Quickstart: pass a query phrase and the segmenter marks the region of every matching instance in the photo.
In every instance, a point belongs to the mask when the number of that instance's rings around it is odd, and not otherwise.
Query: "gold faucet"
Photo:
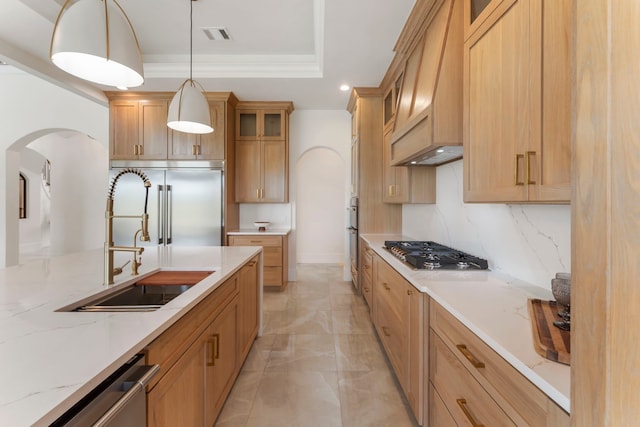
[[[139,234],[141,232],[140,241],[149,241],[150,239],[148,232],[148,220],[149,216],[147,213],[148,191],[151,184],[149,180],[143,172],[138,169],[132,168],[127,168],[117,174],[113,179],[109,188],[106,207],[105,218],[104,270],[104,280],[106,287],[114,283],[114,263],[114,252],[133,252],[132,272],[131,275],[138,275],[138,268],[141,264],[141,260],[140,256],[144,250],[144,247],[138,247],[136,243]],[[146,194],[144,206],[144,212],[142,215],[126,216],[113,214],[113,208],[115,189],[118,180],[123,174],[132,173],[138,175],[143,181],[146,190]],[[134,235],[134,243],[132,247],[128,246],[115,246],[113,242],[113,218],[137,218],[141,219],[141,228],[136,231]]]

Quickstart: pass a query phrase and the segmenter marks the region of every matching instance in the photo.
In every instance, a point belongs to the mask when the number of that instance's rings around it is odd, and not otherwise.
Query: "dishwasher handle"
[[[114,405],[110,407],[108,411],[93,424],[93,427],[102,427],[107,426],[110,421],[121,412],[134,397],[140,392],[145,392],[146,386],[150,381],[158,372],[160,370],[160,366],[156,364],[148,367],[148,369],[142,377],[133,383],[131,387]]]

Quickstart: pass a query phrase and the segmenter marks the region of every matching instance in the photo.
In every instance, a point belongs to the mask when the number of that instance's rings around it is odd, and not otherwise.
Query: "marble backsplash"
[[[419,240],[432,240],[487,259],[490,269],[502,272],[542,287],[549,289],[551,278],[558,272],[571,272],[571,221],[571,210],[569,205],[484,204],[469,204],[462,202],[463,180],[462,160],[437,167],[437,201],[435,205],[403,205],[403,234]]]

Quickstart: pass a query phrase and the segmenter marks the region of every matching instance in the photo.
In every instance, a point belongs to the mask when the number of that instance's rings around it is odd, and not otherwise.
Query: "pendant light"
[[[189,79],[184,81],[173,98],[170,104],[168,113],[167,126],[173,129],[181,132],[197,134],[204,134],[213,132],[214,130],[211,124],[209,105],[204,95],[202,86],[192,78],[193,58],[193,2],[197,0],[189,0],[191,4],[190,9],[190,68]]]
[[[144,82],[142,57],[137,38],[130,21],[116,0],[78,0],[72,3],[72,0],[66,0],[55,23],[50,46],[50,58],[57,67],[79,78],[100,84],[117,87],[138,87]]]

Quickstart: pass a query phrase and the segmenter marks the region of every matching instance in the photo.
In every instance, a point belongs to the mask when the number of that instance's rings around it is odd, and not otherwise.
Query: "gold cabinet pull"
[[[477,359],[469,350],[464,344],[459,344],[455,346],[458,348],[458,349],[472,365],[476,368],[485,368],[485,364]]]
[[[207,366],[215,366],[216,359],[219,359],[219,342],[220,334],[213,334],[207,341],[208,348],[207,361]]]
[[[473,427],[484,427],[484,425],[477,422],[469,410],[468,411],[466,399],[462,398],[460,399],[456,399],[456,401],[458,405],[461,409]]]
[[[258,189],[260,188],[256,189],[256,198],[259,199],[260,199],[260,189]]]
[[[518,180],[519,170],[519,161],[520,159],[524,159],[524,155],[522,154],[516,154],[515,157],[514,178],[514,185],[518,186],[522,186],[524,185],[524,181],[520,181]]]
[[[252,240],[249,242],[256,244],[262,244],[262,241],[260,240]]]
[[[409,296],[413,295],[414,291],[409,289],[408,291],[407,289],[407,295]]]
[[[383,332],[383,333],[386,337],[390,337],[391,335],[389,331],[388,332],[388,327],[384,326],[381,327],[381,328]]]
[[[256,265],[257,263],[256,261],[252,261],[247,264],[249,266],[247,267],[252,267]]]
[[[197,155],[197,145],[193,144],[192,147],[192,155],[195,156]]]
[[[369,292],[369,288],[367,287],[365,287],[363,288],[365,292]]]
[[[390,291],[391,289],[389,285],[385,282],[383,282],[383,286],[386,290]]]
[[[531,179],[531,157],[532,155],[536,155],[536,151],[527,151],[526,154],[526,164],[525,162],[527,184],[536,184],[536,181],[532,180]]]
[[[220,340],[220,335],[218,334],[214,334],[213,336],[215,340],[216,345],[215,346],[215,359],[219,359]]]

